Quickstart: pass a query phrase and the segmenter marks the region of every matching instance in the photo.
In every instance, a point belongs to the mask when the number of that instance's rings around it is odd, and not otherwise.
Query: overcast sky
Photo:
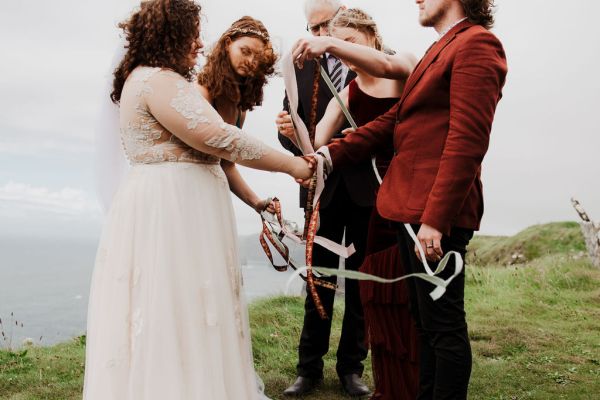
[[[98,234],[102,214],[96,200],[94,174],[94,122],[103,93],[105,78],[118,37],[116,25],[137,2],[118,0],[24,0],[16,1],[0,0],[0,222],[0,234],[93,236]],[[569,2],[498,0],[496,33],[505,45],[509,66],[509,75],[497,113],[483,175],[486,204],[482,232],[492,234],[511,234],[532,224],[577,218],[569,203],[570,196],[578,197],[590,215],[600,221],[600,166],[597,155],[600,149],[600,38],[596,21],[600,11],[600,3],[594,0],[573,0]],[[296,39],[306,34],[301,0],[286,1],[248,0],[206,0],[201,2],[205,16],[204,37],[209,45],[237,18],[248,14],[264,21],[279,48],[287,51]],[[345,3],[363,8],[377,21],[385,41],[392,48],[409,50],[419,57],[436,37],[435,31],[418,26],[415,1],[361,1]],[[280,78],[273,78],[266,89],[265,104],[248,115],[246,131],[279,148],[273,121],[282,104],[283,86]],[[243,169],[243,175],[261,196],[276,195],[282,199],[286,216],[300,221],[301,213],[297,206],[297,187],[289,177]],[[240,234],[258,232],[260,225],[254,212],[236,200],[235,204]]]

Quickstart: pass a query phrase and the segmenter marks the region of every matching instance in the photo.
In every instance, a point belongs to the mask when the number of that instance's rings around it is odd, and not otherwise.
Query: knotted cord
[[[317,183],[317,170],[311,179],[308,191],[307,201],[305,215],[305,228],[303,236],[306,240],[306,248],[305,253],[307,285],[312,298],[319,315],[323,319],[329,319],[323,306],[315,285],[312,264],[314,242],[319,223],[319,217],[320,199],[314,205]],[[313,77],[313,86],[312,90],[310,120],[309,137],[311,146],[314,148],[317,122],[318,99],[320,72],[320,59],[314,59],[315,66]]]

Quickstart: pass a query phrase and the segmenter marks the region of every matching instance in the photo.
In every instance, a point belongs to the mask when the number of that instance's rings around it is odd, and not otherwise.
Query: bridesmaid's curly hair
[[[263,101],[263,89],[268,77],[274,74],[275,70],[274,66],[277,58],[271,43],[269,34],[262,22],[251,17],[245,16],[233,23],[227,31],[223,33],[208,55],[206,64],[198,75],[198,83],[206,88],[213,99],[223,96],[237,104],[242,111],[252,110],[256,106],[260,106]],[[237,74],[231,64],[228,52],[228,44],[241,37],[255,37],[262,41],[265,47],[255,70],[248,77],[242,77]]]
[[[494,16],[493,14],[495,5],[493,0],[460,0],[466,15],[469,21],[475,24],[480,25],[488,29],[492,28],[494,24]]]
[[[113,90],[110,97],[114,103],[119,104],[123,87],[128,76],[135,68],[141,65],[155,67],[168,68],[191,80],[192,69],[189,65],[188,57],[192,49],[193,44],[199,36],[201,7],[192,0],[151,0],[142,2],[138,11],[133,14],[129,19],[119,24],[119,28],[123,29],[127,42],[127,52],[114,73]]]

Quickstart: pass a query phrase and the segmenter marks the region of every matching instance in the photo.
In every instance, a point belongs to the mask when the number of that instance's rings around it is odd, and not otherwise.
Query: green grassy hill
[[[470,335],[473,348],[474,362],[469,398],[485,400],[558,399],[583,400],[600,398],[600,270],[592,267],[586,256],[580,255],[584,249],[583,240],[576,223],[556,223],[532,227],[512,237],[478,237],[473,240],[467,275],[466,300]],[[29,348],[26,354],[0,352],[0,399],[80,399],[85,339],[79,338],[68,343],[48,348]],[[250,308],[254,353],[257,369],[265,382],[267,394],[274,399],[282,399],[281,392],[295,377],[296,348],[302,322],[303,300],[299,298],[280,297],[254,302]],[[332,350],[325,360],[326,374],[323,386],[309,399],[326,400],[343,398],[334,371],[336,345],[339,339],[340,319],[343,303],[336,307],[332,337]],[[524,255],[515,265],[512,255],[518,253]],[[371,383],[370,368],[366,367],[366,380]]]
[[[584,241],[579,224],[572,222],[559,222],[540,225],[535,225],[524,230],[513,236],[508,237],[488,236],[475,236],[469,246],[469,252],[467,259],[469,263],[481,265],[508,265],[525,263],[548,255],[559,254],[565,254],[578,255],[586,250]]]

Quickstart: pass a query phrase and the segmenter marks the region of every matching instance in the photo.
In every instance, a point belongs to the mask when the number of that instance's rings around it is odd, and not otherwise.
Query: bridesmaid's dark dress
[[[369,281],[360,281],[360,295],[363,306],[367,335],[371,349],[375,388],[372,400],[413,400],[417,398],[418,380],[418,342],[416,330],[409,308],[408,288],[405,281],[392,284],[382,284]],[[396,232],[387,219],[382,218],[374,207],[370,220],[365,259],[359,271],[387,278],[394,278],[405,274],[398,252]],[[358,126],[365,125],[387,111],[397,102],[399,98],[375,98],[363,92],[354,80],[349,84],[349,109]],[[393,155],[393,147],[391,142],[388,151],[377,154],[376,162],[380,175],[384,176]]]

